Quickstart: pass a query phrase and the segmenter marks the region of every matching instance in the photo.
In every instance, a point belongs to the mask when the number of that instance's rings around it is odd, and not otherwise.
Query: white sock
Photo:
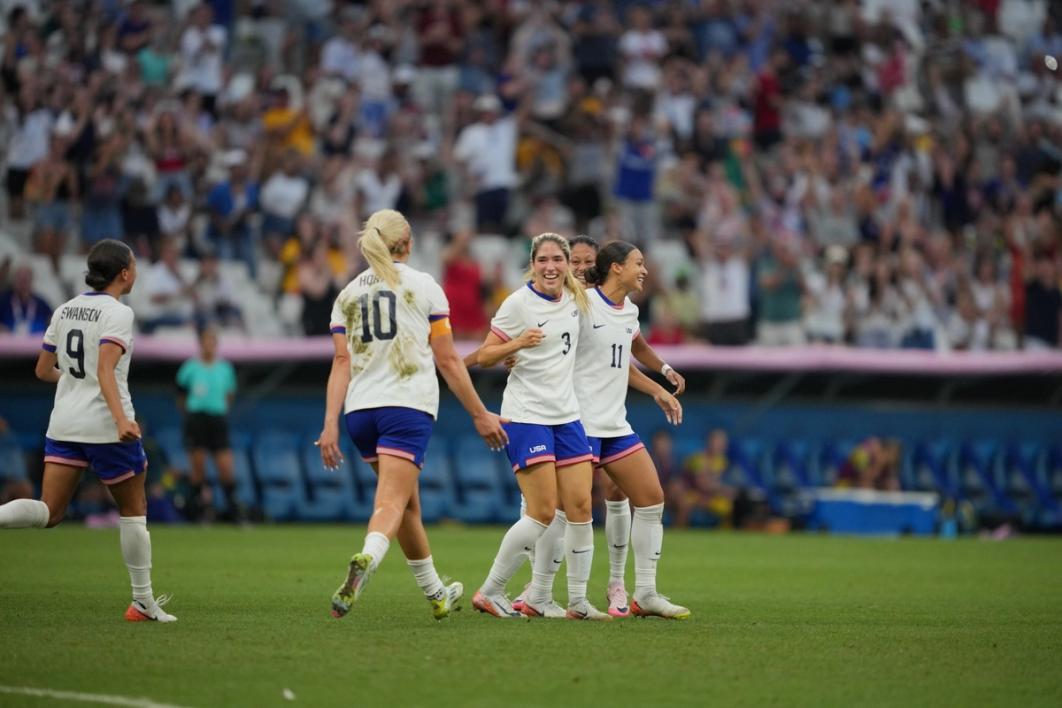
[[[635,562],[635,597],[656,593],[656,583],[657,563],[661,555],[663,531],[662,517],[664,507],[662,503],[647,507],[635,507],[631,532],[631,543],[633,547]]]
[[[378,567],[386,554],[391,542],[385,534],[378,532],[369,532],[365,538],[362,553],[370,555],[373,560],[373,569]]]
[[[535,545],[535,557],[532,562],[532,585],[526,599],[536,606],[540,606],[552,600],[552,590],[555,577],[564,559],[564,544],[567,522],[565,512],[556,510],[554,519]]]
[[[568,521],[565,536],[565,543],[566,555],[568,565],[567,572],[569,599],[569,606],[573,606],[586,599],[586,589],[590,574],[593,556],[593,538],[592,521],[580,522],[574,522]]]
[[[16,499],[0,506],[0,528],[16,529],[25,528],[46,528],[50,517],[50,512],[48,506],[40,501],[29,499]]]
[[[446,588],[439,577],[434,565],[432,556],[418,560],[407,560],[407,563],[411,570],[418,585],[428,599],[435,599],[441,597]]]
[[[610,564],[610,584],[614,582],[623,584],[631,530],[631,514],[629,500],[622,501],[606,501],[605,536],[608,543],[608,548]]]
[[[146,607],[151,607],[154,602],[151,578],[152,554],[150,536],[146,524],[146,516],[124,517],[120,517],[120,542],[122,554],[129,573],[132,590],[133,599],[139,601]]]
[[[527,504],[526,499],[521,493],[520,518],[527,516]],[[533,567],[535,560],[535,547],[532,547],[532,551],[528,555],[529,562]]]
[[[504,594],[505,586],[522,564],[548,526],[529,516],[524,516],[511,527],[504,536],[493,564],[486,580],[481,589],[486,595]]]

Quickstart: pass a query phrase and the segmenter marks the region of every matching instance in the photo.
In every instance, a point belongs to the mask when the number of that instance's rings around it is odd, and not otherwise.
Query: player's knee
[[[566,515],[569,521],[580,523],[590,520],[592,512],[592,501],[590,495],[576,499],[570,499],[565,503]]]
[[[612,486],[606,494],[606,501],[617,502],[627,501],[628,498],[626,494],[616,486]]]
[[[542,500],[528,504],[527,515],[540,523],[547,525],[551,523],[555,514],[556,504],[555,500],[550,499],[548,500]]]

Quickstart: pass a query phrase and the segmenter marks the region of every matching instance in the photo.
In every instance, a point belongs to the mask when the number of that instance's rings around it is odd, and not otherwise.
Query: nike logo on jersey
[[[545,325],[550,320],[545,320],[547,321],[540,322],[536,325],[539,327],[541,327]]]
[[[599,324],[594,324],[593,327],[593,329],[597,329],[606,326],[605,324],[597,325]]]

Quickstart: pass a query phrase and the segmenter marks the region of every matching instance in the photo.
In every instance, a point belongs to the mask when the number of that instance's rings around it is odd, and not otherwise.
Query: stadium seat
[[[810,458],[816,453],[815,447],[810,441],[802,439],[793,439],[779,442],[763,467],[764,479],[769,496],[774,502],[777,511],[787,518],[792,518],[811,513],[811,499],[806,490],[810,486],[809,477]]]
[[[351,518],[356,521],[363,522],[368,520],[373,512],[373,504],[375,495],[376,477],[370,465],[366,463],[356,454],[348,454],[344,449],[344,456],[352,474],[352,482],[353,502],[351,508]]]
[[[732,438],[730,442],[730,457],[735,466],[740,467],[744,475],[745,481],[750,487],[766,491],[764,480],[764,471],[769,462],[770,446],[760,439],[751,437]]]
[[[459,438],[453,469],[456,492],[456,499],[452,512],[459,520],[471,523],[481,523],[495,521],[499,516],[505,503],[499,466],[499,453],[493,452],[477,437],[465,437]],[[503,463],[505,458],[501,457]]]
[[[233,431],[230,436],[230,441],[232,449],[237,502],[246,508],[256,508],[258,504],[258,496],[249,458],[250,436],[243,432]],[[212,458],[208,455],[206,469],[206,479],[211,484],[213,503],[216,510],[223,511],[225,506],[224,494],[220,484],[220,476]]]
[[[425,458],[425,463],[419,478],[420,497],[423,521],[431,523],[450,514],[455,501],[450,459],[444,440],[434,439],[429,443]]]
[[[309,497],[302,500],[295,511],[299,519],[309,521],[327,521],[350,520],[355,518],[356,491],[351,461],[346,455],[338,470],[329,470],[324,467],[319,450],[313,444],[312,439],[305,439],[302,446],[301,455],[309,490]]]
[[[186,476],[190,467],[187,453],[184,443],[183,434],[180,428],[174,427],[163,427],[151,433],[166,456],[168,464]]]
[[[1012,513],[1017,510],[1009,501],[997,492],[993,485],[993,480],[998,478],[1001,474],[1003,460],[999,442],[989,439],[966,442],[960,447],[958,465],[958,486],[959,498],[970,503],[978,514]]]
[[[0,481],[20,481],[28,478],[25,455],[14,435],[0,439]]]
[[[841,468],[851,455],[858,443],[854,439],[840,438],[826,441],[819,449],[816,463],[810,466],[808,470],[810,485],[817,487],[831,487],[836,484]]]
[[[304,502],[305,496],[298,452],[299,437],[295,434],[284,430],[262,430],[257,436],[252,451],[252,455],[261,491],[262,509],[266,516],[275,520],[285,520],[294,518],[296,512]]]
[[[931,491],[940,493],[944,498],[959,499],[958,468],[957,452],[953,442],[947,438],[916,442],[911,452],[906,472],[902,471],[902,477],[908,480],[902,485],[907,489],[913,491]]]

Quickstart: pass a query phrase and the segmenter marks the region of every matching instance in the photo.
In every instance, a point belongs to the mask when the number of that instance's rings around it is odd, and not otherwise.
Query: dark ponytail
[[[636,250],[637,247],[630,243],[622,241],[614,241],[607,244],[598,251],[597,257],[594,265],[586,269],[583,274],[588,285],[599,286],[604,284],[613,264],[624,264],[632,251]]]
[[[87,259],[88,270],[85,279],[86,284],[97,292],[107,288],[121,272],[130,266],[132,259],[132,251],[128,246],[120,241],[112,239],[105,239],[95,244],[89,252]]]

